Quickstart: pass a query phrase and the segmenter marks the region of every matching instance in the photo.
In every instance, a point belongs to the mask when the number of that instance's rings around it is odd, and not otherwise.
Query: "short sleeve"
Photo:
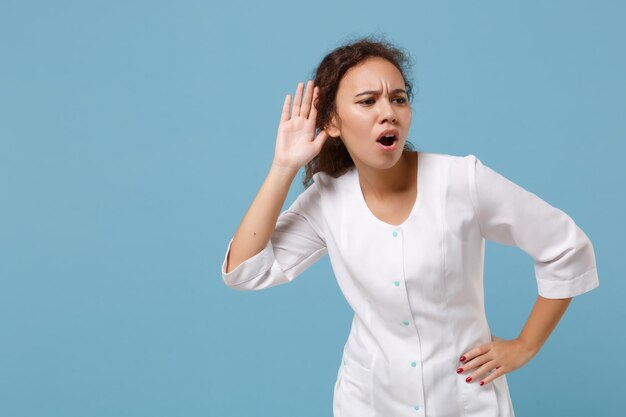
[[[518,247],[533,258],[539,296],[546,298],[567,298],[582,294],[599,286],[594,249],[591,241],[567,214],[514,183],[485,165],[473,155],[467,155],[471,198],[483,238],[507,245]]]
[[[228,257],[234,236],[230,240],[222,266],[222,274],[225,284],[236,290],[259,290],[291,282],[305,270],[327,253],[323,230],[322,211],[319,184],[314,182],[300,194],[287,210],[283,211],[278,217],[273,234],[267,244],[260,252],[243,262],[228,273],[225,272]]]

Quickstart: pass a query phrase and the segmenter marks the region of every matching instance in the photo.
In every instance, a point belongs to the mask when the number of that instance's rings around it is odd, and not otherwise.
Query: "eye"
[[[405,104],[407,100],[403,97],[397,97],[397,98],[393,100],[397,100],[399,104]],[[361,104],[369,104],[373,103],[374,99],[372,98],[358,102]]]

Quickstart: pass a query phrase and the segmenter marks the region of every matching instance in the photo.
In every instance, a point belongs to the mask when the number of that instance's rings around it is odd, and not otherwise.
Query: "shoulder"
[[[290,210],[302,212],[308,211],[311,207],[318,207],[324,204],[332,204],[332,199],[334,195],[339,195],[344,194],[347,189],[350,170],[341,176],[336,178],[325,172],[317,172],[312,175],[312,182],[299,193]]]
[[[309,186],[311,187],[317,187],[317,192],[325,196],[329,196],[334,194],[343,192],[350,187],[352,177],[356,174],[356,168],[353,166],[338,177],[334,177],[330,174],[322,171],[317,172],[312,176],[314,183]]]
[[[425,153],[420,160],[425,162],[423,166],[424,171],[430,172],[441,179],[442,185],[446,187],[449,193],[466,196],[468,188],[471,188],[480,174],[485,168],[481,161],[476,155],[471,153],[458,155],[442,153],[434,153]]]
[[[466,163],[471,162],[477,159],[477,158],[474,154],[458,155],[444,153],[430,152],[424,152],[420,151],[420,158],[435,161],[450,163]]]
[[[474,154],[459,155],[433,152],[419,152],[419,161],[422,165],[422,169],[430,171],[434,170],[444,173],[448,173],[448,179],[454,179],[463,176],[470,175],[473,168],[479,160]]]

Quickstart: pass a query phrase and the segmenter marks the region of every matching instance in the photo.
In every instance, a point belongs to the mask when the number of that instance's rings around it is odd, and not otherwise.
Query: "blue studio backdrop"
[[[617,1],[405,1],[225,2],[203,1],[0,1],[0,13],[0,416],[96,417],[113,416],[315,417],[332,415],[332,391],[353,314],[338,288],[327,255],[291,283],[262,291],[237,292],[224,285],[220,271],[228,243],[269,171],[284,96],[309,79],[322,56],[346,40],[365,35],[381,35],[410,53],[415,92],[410,140],[419,150],[460,155],[474,154],[489,166],[571,216],[593,241],[601,287],[574,299],[555,331],[531,363],[507,375],[514,407],[519,416],[619,416],[624,370],[623,296],[626,282],[620,269],[625,228],[625,168],[626,106],[625,3]],[[532,259],[517,248],[486,243],[485,291],[488,319],[495,336],[517,337],[537,296]],[[284,209],[303,191],[300,171],[290,190]]]

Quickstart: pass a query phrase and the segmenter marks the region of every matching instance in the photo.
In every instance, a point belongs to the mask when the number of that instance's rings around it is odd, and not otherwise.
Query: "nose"
[[[397,116],[393,107],[388,101],[384,100],[380,100],[379,102],[382,103],[380,110],[381,118],[380,122],[383,123],[387,121],[395,124],[397,121]]]

